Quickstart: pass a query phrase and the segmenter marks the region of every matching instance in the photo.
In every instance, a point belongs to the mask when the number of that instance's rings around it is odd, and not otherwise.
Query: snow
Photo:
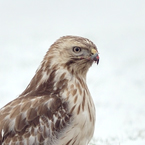
[[[135,1],[127,0],[117,1],[97,0],[88,1],[90,0],[65,1],[49,1],[45,0],[32,2],[27,0],[23,1],[13,0],[2,1],[0,7],[0,17],[1,21],[0,26],[0,55],[0,107],[1,107],[18,96],[28,84],[34,74],[47,50],[52,43],[61,36],[66,35],[77,35],[86,37],[93,41],[97,46],[99,51],[100,61],[99,65],[94,64],[90,69],[87,78],[88,85],[96,106],[96,124],[95,133],[91,143],[97,145],[141,145],[145,144],[145,63],[145,18],[145,8],[144,10],[145,1],[141,0]]]

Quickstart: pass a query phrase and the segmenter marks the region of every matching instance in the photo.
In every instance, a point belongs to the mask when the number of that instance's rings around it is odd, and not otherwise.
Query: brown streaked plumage
[[[86,84],[86,74],[88,70],[94,61],[98,64],[99,60],[98,52],[96,46],[88,39],[76,36],[64,36],[57,40],[49,49],[31,81],[27,87],[21,95],[17,98],[6,105],[0,109],[0,145],[87,145],[92,137],[93,136],[95,121],[95,109],[94,104]]]

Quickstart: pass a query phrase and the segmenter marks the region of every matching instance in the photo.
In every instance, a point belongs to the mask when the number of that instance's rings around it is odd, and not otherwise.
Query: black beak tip
[[[97,66],[99,63],[99,59],[97,59],[96,63],[97,61]]]
[[[94,56],[94,60],[97,64],[98,66],[99,62],[99,58],[98,54],[95,58]]]
[[[91,56],[91,59],[98,64],[97,65],[99,64],[99,55],[97,54],[95,54]]]

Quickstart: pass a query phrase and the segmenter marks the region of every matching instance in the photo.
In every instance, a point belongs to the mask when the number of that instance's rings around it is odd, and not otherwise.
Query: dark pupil
[[[79,50],[79,48],[76,48],[77,53]]]

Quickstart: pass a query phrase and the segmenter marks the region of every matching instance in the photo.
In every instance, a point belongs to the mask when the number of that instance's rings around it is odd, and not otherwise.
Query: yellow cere
[[[96,54],[97,53],[96,49],[92,48],[91,51],[91,53]]]

